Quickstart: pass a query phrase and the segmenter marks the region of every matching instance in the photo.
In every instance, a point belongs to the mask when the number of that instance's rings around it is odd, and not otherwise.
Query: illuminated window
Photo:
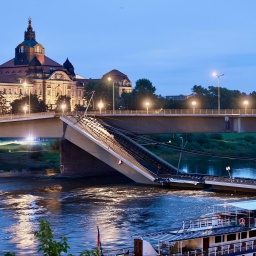
[[[20,46],[19,51],[20,49],[20,53],[24,53],[25,51],[25,50],[24,46]]]
[[[41,49],[40,46],[36,46],[35,51],[37,53],[41,53]]]

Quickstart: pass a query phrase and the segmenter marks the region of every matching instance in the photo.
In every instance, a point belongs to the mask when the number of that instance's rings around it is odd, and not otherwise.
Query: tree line
[[[185,97],[185,99],[177,100],[167,96],[156,95],[156,88],[150,80],[144,78],[136,81],[135,87],[131,93],[123,92],[121,96],[118,96],[118,91],[115,87],[115,109],[140,110],[145,110],[147,101],[151,109],[185,109],[192,108],[192,101],[196,101],[196,107],[203,109],[218,109],[218,87],[212,86],[206,88],[200,85],[194,85],[191,90],[191,94]],[[244,108],[244,101],[248,99],[248,108],[252,109],[256,108],[256,91],[251,92],[249,95],[238,90],[230,90],[226,88],[220,87],[220,105],[222,109],[239,109]],[[97,110],[97,102],[103,101],[106,109],[112,109],[112,87],[102,81],[93,81],[88,84],[85,91],[95,91],[94,98],[95,104],[90,105],[90,109]]]
[[[172,97],[157,95],[156,92],[156,88],[150,80],[143,78],[136,81],[135,86],[130,94],[124,91],[120,96],[116,85],[114,88],[114,99],[115,109],[126,110],[145,110],[147,101],[149,109],[185,109],[192,108],[192,101],[196,101],[196,108],[207,109],[218,109],[218,87],[212,86],[206,88],[200,85],[194,85],[191,90],[191,94],[180,100],[173,99]],[[113,87],[103,80],[94,80],[85,85],[84,90],[84,101],[90,103],[87,110],[99,110],[98,103],[102,101],[103,109],[108,110],[113,109]],[[0,93],[0,113],[24,113],[30,104],[30,113],[40,112],[44,112],[51,109],[35,94],[27,95],[15,100],[9,104],[7,104],[4,93]],[[244,108],[244,101],[248,99],[248,108],[255,109],[256,107],[256,91],[254,91],[247,95],[247,94],[238,90],[231,90],[221,87],[219,88],[220,96],[220,105],[222,109],[239,109]],[[56,100],[54,108],[57,113],[62,111],[61,107],[64,102],[65,104],[65,111],[70,111],[70,97],[65,95],[61,95]],[[76,105],[75,107],[75,111],[84,111],[88,106]],[[94,92],[93,98],[91,99],[92,92]]]

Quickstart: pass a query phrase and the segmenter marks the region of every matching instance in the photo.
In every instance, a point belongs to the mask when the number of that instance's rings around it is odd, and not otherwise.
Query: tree
[[[209,86],[208,89],[204,88],[201,86],[193,85],[195,86],[191,89],[193,94],[189,99],[191,102],[191,97],[197,101],[200,105],[201,108],[214,109],[218,108],[218,87],[213,86]],[[240,104],[242,100],[246,95],[246,94],[237,90],[228,90],[230,89],[219,87],[220,93],[220,107],[223,109],[230,109],[241,108],[241,104]]]
[[[249,96],[252,100],[250,102],[250,108],[255,109],[256,107],[256,91],[254,91],[250,93]]]
[[[40,100],[36,94],[31,94],[30,97],[30,99],[28,95],[21,98],[22,99],[17,99],[15,100],[10,104],[12,108],[12,113],[16,114],[19,113],[23,113],[24,111],[24,106],[29,106],[30,103],[30,113],[42,112],[46,112],[47,111],[47,107],[45,103],[41,100]]]
[[[102,101],[106,109],[112,109],[113,105],[112,103],[113,101],[112,94],[113,96],[113,89],[112,82],[110,86],[110,84],[105,82],[101,80],[97,80],[99,81],[90,81],[86,86],[85,91],[86,89],[85,96],[86,99],[88,103],[89,101],[91,96],[91,92],[94,91],[94,95],[93,98],[91,102],[91,106],[89,106],[89,110],[93,110],[97,109],[97,106],[100,101]],[[116,102],[119,96],[117,96],[118,94],[117,90],[115,88],[115,102]]]
[[[132,92],[130,97],[124,94],[124,99],[126,100],[126,104],[129,105],[129,109],[145,109],[145,103],[149,101],[150,107],[148,108],[160,108],[158,101],[158,97],[155,94],[156,89],[148,79],[143,78],[136,81],[136,85],[133,91]]]
[[[77,111],[85,111],[86,107],[79,104],[75,104],[75,106],[74,110]]]
[[[198,106],[200,104],[201,109],[202,108],[210,108],[210,105],[212,101],[212,96],[208,90],[200,85],[194,85],[192,89],[192,98],[190,98],[190,101],[195,100],[197,103]]]
[[[56,110],[54,111],[58,112],[67,111],[69,112],[71,109],[70,101],[70,97],[65,95],[62,95],[58,96],[58,97],[56,101]],[[63,108],[64,106],[64,109]]]
[[[34,234],[38,239],[40,243],[39,246],[39,251],[42,251],[44,254],[44,256],[60,256],[62,252],[67,252],[67,251],[70,247],[68,246],[67,239],[66,237],[61,237],[59,242],[53,240],[53,234],[51,229],[50,224],[48,221],[40,220],[40,228],[38,232],[37,230]]]
[[[59,241],[54,240],[54,235],[53,233],[49,222],[44,220],[40,220],[39,223],[39,230],[34,233],[34,236],[38,238],[39,242],[39,247],[38,252],[42,251],[44,256],[61,256],[63,252],[67,253],[67,250],[70,249],[66,237],[61,237],[60,236]],[[84,250],[78,255],[81,256],[99,256],[99,254],[98,250]],[[15,253],[8,252],[4,255],[7,256],[15,256]],[[68,256],[73,256],[73,254],[68,254]]]
[[[0,92],[0,113],[3,114],[8,112],[7,103],[6,104],[6,99],[2,92]]]

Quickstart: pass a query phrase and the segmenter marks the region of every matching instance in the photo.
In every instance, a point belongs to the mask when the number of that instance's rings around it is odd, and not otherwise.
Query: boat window
[[[249,231],[249,237],[256,237],[256,230],[251,230],[253,231]]]
[[[227,237],[227,241],[237,240],[236,239],[236,233],[232,234],[228,234]]]
[[[247,232],[242,232],[238,234],[238,239],[246,239],[247,237]]]
[[[215,236],[215,243],[219,243],[223,241],[223,236]]]

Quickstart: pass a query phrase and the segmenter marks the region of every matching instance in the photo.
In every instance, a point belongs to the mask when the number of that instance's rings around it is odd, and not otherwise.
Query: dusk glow
[[[39,11],[35,12],[35,1],[27,0],[26,5],[22,2],[12,0],[1,4],[2,18],[7,24],[1,28],[5,39],[1,41],[1,50],[0,64],[13,58],[15,48],[23,39],[23,32],[27,26],[27,19],[31,17],[34,30],[38,33],[36,40],[45,47],[46,55],[62,64],[68,57],[75,67],[75,73],[87,78],[99,78],[107,72],[113,69],[118,69],[129,77],[134,86],[136,81],[141,78],[148,78],[157,89],[156,93],[165,96],[169,95],[190,94],[193,85],[202,85],[203,87],[216,86],[216,80],[210,75],[213,69],[225,73],[220,86],[233,90],[239,90],[249,93],[255,90],[255,72],[256,66],[255,57],[256,53],[255,40],[255,13],[256,1],[249,0],[244,3],[238,0],[192,1],[178,1],[162,0],[160,5],[157,1],[140,0],[122,1],[113,0],[105,1],[74,1],[71,12],[70,7],[59,0],[53,1],[45,1],[52,6],[47,9],[47,13]]]

